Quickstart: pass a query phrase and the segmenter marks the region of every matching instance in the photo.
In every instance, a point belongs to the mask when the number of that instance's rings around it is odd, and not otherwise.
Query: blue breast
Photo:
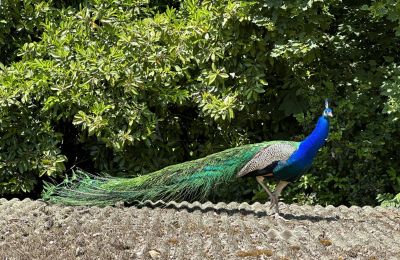
[[[304,172],[310,168],[311,164],[317,153],[324,143],[328,135],[329,129],[329,122],[327,118],[321,116],[318,121],[316,126],[312,133],[308,136],[300,143],[299,148],[285,161],[280,161],[273,171],[274,177],[280,180],[293,181],[299,177],[304,174]]]

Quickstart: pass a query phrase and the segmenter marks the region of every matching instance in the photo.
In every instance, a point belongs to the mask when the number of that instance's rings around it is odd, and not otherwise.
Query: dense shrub
[[[399,11],[393,12],[394,1],[289,1],[258,2],[219,0],[152,1],[136,0],[117,1],[105,0],[90,0],[68,7],[61,7],[42,23],[40,41],[27,43],[19,49],[20,60],[2,68],[0,75],[0,171],[0,193],[5,194],[32,190],[36,181],[43,176],[60,176],[70,167],[77,166],[92,171],[101,171],[121,175],[143,174],[171,164],[200,157],[230,147],[252,142],[276,139],[300,140],[311,131],[323,107],[322,98],[332,98],[335,117],[332,122],[332,131],[327,144],[319,154],[312,170],[298,182],[289,188],[285,197],[288,202],[374,204],[378,193],[400,193],[399,154],[399,68]],[[256,192],[256,198],[262,199],[264,194],[242,181],[239,186],[224,188],[217,194],[218,199],[248,199]]]
[[[40,0],[25,0],[21,1],[11,0],[4,0],[0,2],[0,63],[7,64],[17,59],[17,50],[25,43],[37,40],[42,30],[42,23],[50,16],[52,12],[50,4],[48,2]]]

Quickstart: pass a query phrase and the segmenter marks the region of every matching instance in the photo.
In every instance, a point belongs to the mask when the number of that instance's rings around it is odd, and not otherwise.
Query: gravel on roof
[[[280,208],[287,221],[273,218],[269,209],[269,204],[225,203],[181,203],[147,202],[139,206],[124,207],[122,203],[114,207],[75,207],[55,205],[49,205],[41,201],[0,199],[0,259],[245,259],[400,259],[400,210],[391,208],[371,207],[333,207],[288,205],[280,203]]]

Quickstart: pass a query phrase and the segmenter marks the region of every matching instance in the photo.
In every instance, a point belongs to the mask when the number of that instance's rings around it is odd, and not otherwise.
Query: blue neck
[[[317,151],[321,148],[325,141],[328,135],[329,127],[329,120],[322,115],[319,119],[315,128],[310,135],[305,138],[300,144],[298,149],[289,157],[287,161],[280,161],[273,171],[274,177],[280,180],[293,181],[302,175],[311,165],[313,160],[316,155]]]
[[[323,116],[322,115],[319,119],[315,128],[310,135],[305,138],[300,144],[298,149],[291,157],[292,160],[297,160],[312,161],[315,156],[317,152],[323,145],[328,135],[329,129],[329,123],[328,119]]]

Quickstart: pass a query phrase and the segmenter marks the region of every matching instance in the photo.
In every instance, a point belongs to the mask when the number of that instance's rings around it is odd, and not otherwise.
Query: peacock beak
[[[327,111],[327,116],[332,117],[333,117],[333,114],[330,110],[328,113]]]

